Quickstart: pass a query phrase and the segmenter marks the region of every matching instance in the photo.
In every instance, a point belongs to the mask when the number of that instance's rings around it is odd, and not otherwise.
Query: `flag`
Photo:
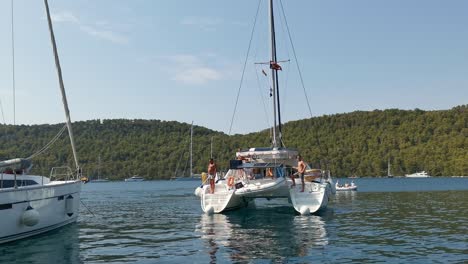
[[[281,66],[276,62],[272,61],[270,61],[270,68],[273,69],[278,70],[282,70]]]
[[[267,74],[262,68],[262,72],[266,77],[267,75]]]

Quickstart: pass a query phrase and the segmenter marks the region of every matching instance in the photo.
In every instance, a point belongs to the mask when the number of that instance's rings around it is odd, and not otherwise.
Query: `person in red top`
[[[302,185],[302,189],[301,192],[304,192],[305,183],[304,180],[304,175],[306,168],[306,166],[301,156],[300,155],[296,158],[298,159],[298,164],[297,168],[298,170],[298,174],[301,180]]]
[[[210,158],[208,168],[208,177],[210,184],[210,193],[214,193],[215,187],[215,180],[216,172],[217,170],[216,165],[213,159],[214,158]]]

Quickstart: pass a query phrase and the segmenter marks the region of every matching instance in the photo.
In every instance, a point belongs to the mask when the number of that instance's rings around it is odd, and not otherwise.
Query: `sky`
[[[197,125],[231,134],[257,132],[272,125],[272,102],[269,96],[270,76],[268,66],[254,63],[270,61],[267,1],[261,1],[255,27],[254,26],[259,0],[220,1],[216,0],[172,0],[49,0],[72,121],[116,118],[173,120]],[[404,1],[346,0],[339,1],[281,0],[286,20],[282,14],[280,2],[275,0],[278,60],[284,61],[279,76],[282,122],[338,113],[389,108],[434,110],[448,109],[468,102],[468,1],[460,0],[445,1],[421,0]],[[14,0],[14,31],[16,106],[15,124],[52,124],[65,122],[43,1]],[[13,105],[11,21],[11,0],[0,0],[0,97],[3,113],[0,122],[14,123]],[[241,78],[253,29],[253,35],[242,83]],[[293,46],[289,40],[285,20],[289,28]],[[239,86],[239,100],[234,113]],[[303,89],[297,65],[303,78]],[[311,107],[309,112],[306,97]],[[268,76],[261,74],[264,69]]]

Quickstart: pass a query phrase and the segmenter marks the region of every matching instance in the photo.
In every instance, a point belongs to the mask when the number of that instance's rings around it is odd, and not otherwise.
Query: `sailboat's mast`
[[[44,0],[46,11],[49,29],[55,60],[56,67],[59,80],[60,89],[62,97],[62,100],[66,117],[66,121],[70,139],[75,163],[78,176],[81,176],[81,172],[76,151],[71,122],[67,99],[63,81],[61,69],[54,35],[52,23],[48,4],[48,0]]]
[[[192,177],[193,173],[192,168],[193,170],[193,164],[192,166],[193,158],[193,120],[192,122],[191,126],[190,145],[190,177]]]
[[[271,46],[271,58],[270,65],[272,76],[272,90],[274,114],[273,140],[273,147],[283,146],[282,145],[281,123],[280,110],[279,92],[278,79],[278,70],[276,48],[275,25],[274,21],[273,0],[270,0],[270,5],[269,9],[270,19],[269,17],[270,24]],[[278,117],[278,124],[279,134],[277,128],[277,115]],[[278,144],[277,137],[277,133],[279,137],[279,142]]]
[[[391,176],[390,165],[390,157],[388,160],[388,169],[387,176]]]

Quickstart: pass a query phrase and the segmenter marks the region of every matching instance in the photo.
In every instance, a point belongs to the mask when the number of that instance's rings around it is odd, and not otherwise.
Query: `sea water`
[[[338,263],[359,263],[380,262],[403,263],[468,263],[468,178],[423,178],[425,179],[387,178],[366,178],[354,179],[359,191],[338,192],[327,209],[315,215],[305,216],[296,215],[286,200],[257,200],[256,206],[228,213],[209,216],[202,213],[199,198],[192,194],[199,183],[194,181],[159,181],[90,183],[83,186],[81,212],[78,223],[41,235],[7,244],[0,245],[0,263],[309,263],[313,262]],[[340,179],[340,183],[350,182],[352,179]]]

